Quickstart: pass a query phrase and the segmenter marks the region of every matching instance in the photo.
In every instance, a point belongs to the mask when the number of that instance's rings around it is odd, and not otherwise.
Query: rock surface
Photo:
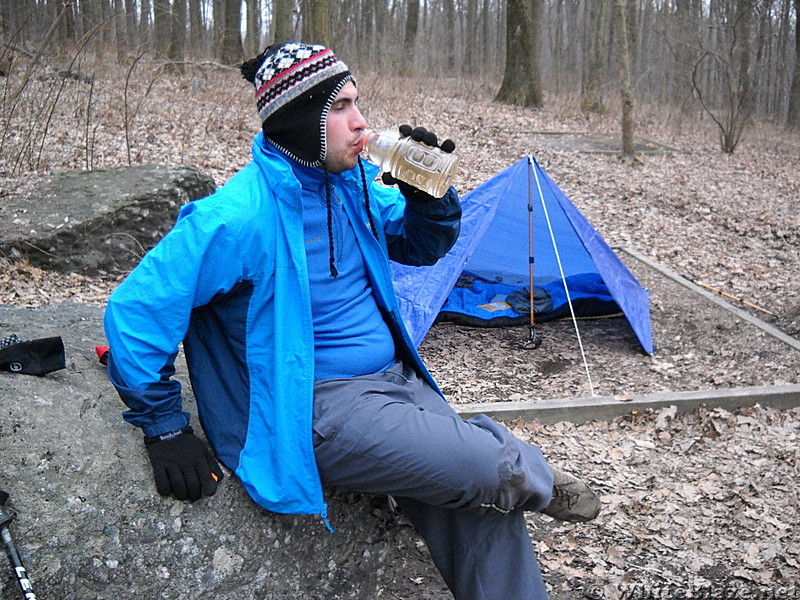
[[[41,377],[0,372],[0,454],[3,460],[0,488],[12,494],[6,511],[14,517],[11,530],[38,597],[51,599],[126,598],[196,599],[289,598],[359,598],[375,600],[393,576],[391,563],[403,561],[408,552],[407,530],[396,526],[382,499],[328,491],[329,519],[336,532],[331,535],[318,516],[276,515],[260,508],[250,500],[236,478],[227,473],[216,496],[191,503],[162,498],[156,493],[140,432],[121,419],[122,405],[93,349],[103,342],[101,307],[65,303],[31,310],[0,306],[0,334],[16,333],[23,341],[58,335],[64,338],[67,368]],[[0,562],[0,597],[15,598],[20,593],[5,560]],[[185,407],[193,414],[195,409],[187,384]],[[435,576],[433,566],[424,567]],[[179,374],[187,374],[179,363]]]
[[[88,171],[70,171],[55,175],[21,196],[0,203],[0,254],[15,259],[26,258],[34,265],[70,272],[89,274],[128,270],[156,243],[173,224],[179,209],[185,203],[212,193],[215,187],[212,179],[192,167],[147,165]]]

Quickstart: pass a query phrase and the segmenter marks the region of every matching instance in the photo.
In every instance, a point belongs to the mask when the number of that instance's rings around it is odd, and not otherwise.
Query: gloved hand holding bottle
[[[362,154],[366,160],[380,167],[384,172],[382,179],[388,185],[397,184],[404,196],[410,201],[427,202],[443,197],[449,189],[457,167],[457,156],[453,153],[456,144],[448,138],[439,146],[437,137],[434,133],[421,127],[412,128],[408,125],[402,125],[399,129],[399,134],[389,131],[366,130],[362,139],[363,147]]]

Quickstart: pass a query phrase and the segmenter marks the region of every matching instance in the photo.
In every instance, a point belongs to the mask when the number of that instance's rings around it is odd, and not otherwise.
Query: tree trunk
[[[333,37],[331,23],[331,17],[330,4],[329,0],[302,0],[302,7],[303,31],[303,38],[305,42],[320,44],[330,48],[333,44]]]
[[[66,12],[61,26],[62,28],[62,39],[66,42],[71,43],[78,39],[77,32],[75,10],[74,3],[71,3]],[[56,7],[55,15],[57,15],[60,9]],[[60,3],[55,3],[59,6],[60,6]]]
[[[187,0],[173,0],[172,31],[172,42],[170,46],[168,55],[171,61],[180,62],[186,59],[187,37]],[[182,70],[181,65],[176,65],[177,70]]]
[[[377,64],[377,49],[375,4],[370,1],[363,1],[360,7],[360,26],[358,27],[359,43],[359,59],[364,64],[373,67]]]
[[[169,0],[153,0],[154,18],[154,50],[164,58],[169,57],[171,51],[172,41],[171,21],[172,17],[170,4]]]
[[[638,33],[638,24],[639,18],[638,14],[637,1],[626,0],[626,14],[625,12],[627,40],[628,42],[629,57],[628,61],[630,70],[631,81],[637,71],[639,44]]]
[[[603,97],[603,86],[605,82],[607,61],[610,55],[609,49],[611,26],[611,5],[609,0],[594,0],[591,4],[587,24],[586,46],[581,95],[581,106],[584,111],[600,113],[606,111]]]
[[[403,44],[402,64],[399,67],[400,74],[404,76],[411,76],[415,70],[415,58],[416,42],[419,20],[419,0],[408,0],[407,5],[407,11]]]
[[[479,72],[476,58],[478,57],[478,48],[486,48],[485,40],[481,39],[477,24],[478,20],[478,0],[467,0],[466,23],[467,40],[464,46],[464,51],[463,64],[466,73],[470,76],[474,76]]]
[[[795,12],[795,48],[794,67],[789,99],[789,106],[787,122],[787,126],[793,130],[800,131],[800,0],[794,0]]]
[[[245,46],[247,56],[255,56],[261,49],[260,31],[258,15],[258,0],[246,0],[246,5],[247,9],[246,14],[247,18]]]
[[[539,55],[541,28],[542,0],[507,0],[506,29],[507,34],[506,47],[506,61],[503,81],[494,101],[522,106],[538,108],[543,107],[543,98],[539,65]]]
[[[225,0],[224,5],[224,11],[221,50],[219,59],[222,63],[231,65],[241,63],[244,57],[240,28],[241,20],[241,0]]]
[[[0,39],[7,41],[17,34],[29,22],[30,18],[28,2],[21,0],[4,0],[0,5],[0,35]],[[60,11],[60,8],[55,9]]]
[[[629,41],[629,28],[627,22],[625,0],[614,0],[617,34],[619,42],[620,84],[622,107],[622,116],[621,120],[622,132],[622,160],[633,165],[639,161],[635,155],[633,111],[633,99],[631,91],[631,49]]]
[[[294,40],[293,8],[294,4],[293,0],[273,0],[273,11],[274,15],[273,20],[274,24],[273,41],[277,43],[290,41]]]
[[[109,14],[108,0],[100,0],[97,4],[98,12],[98,23],[100,26],[95,38],[95,51],[98,58],[102,58],[105,54],[106,50],[110,47],[112,41]]]
[[[125,13],[124,15],[126,34],[126,41],[129,51],[138,47],[139,43],[139,33],[137,27],[135,3],[135,0],[123,0],[122,4],[123,4]]]
[[[483,27],[482,36],[484,41],[483,50],[485,55],[483,57],[482,72],[485,74],[493,68],[494,60],[493,62],[494,54],[492,51],[495,40],[493,35],[492,22],[490,18],[490,0],[483,0]]]
[[[152,0],[141,0],[139,7],[139,12],[140,16],[139,21],[139,37],[142,51],[150,47],[152,39],[151,18]]]
[[[751,66],[752,44],[752,24],[754,4],[754,0],[737,0],[737,18],[740,19],[741,27],[735,35],[742,40],[738,63],[739,71],[737,91],[738,103],[741,107],[746,119],[752,115],[754,108],[754,92],[752,82]]]
[[[389,56],[388,47],[384,40],[385,32],[390,32],[394,23],[392,19],[395,4],[392,4],[392,13],[387,3],[381,2],[373,4],[375,12],[375,34],[377,54],[377,61],[374,66],[381,70],[391,67],[396,69],[397,52]],[[403,42],[399,39],[398,44]]]
[[[676,0],[675,17],[671,26],[673,28],[676,47],[675,53],[676,57],[676,68],[668,75],[671,80],[670,88],[678,104],[685,110],[693,99],[691,94],[692,90],[691,75],[692,66],[697,61],[697,33],[700,28],[701,15],[698,14],[695,0]]]
[[[205,35],[206,29],[202,17],[201,0],[188,0],[189,36],[188,46],[189,48],[189,54],[193,57],[198,57],[206,50],[205,45],[206,40]]]
[[[110,0],[111,21],[113,25],[114,37],[117,56],[117,61],[121,63],[124,62],[126,54],[129,45],[127,31],[127,23],[125,17],[125,11],[124,0]]]
[[[456,10],[454,0],[444,0],[444,5],[443,7],[445,20],[443,37],[444,43],[442,48],[445,60],[444,63],[445,73],[451,75],[455,73],[456,65],[456,38],[455,34],[456,26]]]

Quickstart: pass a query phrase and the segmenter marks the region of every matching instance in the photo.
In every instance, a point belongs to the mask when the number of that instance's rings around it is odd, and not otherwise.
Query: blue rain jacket
[[[259,134],[253,142],[253,160],[212,196],[184,205],[173,229],[143,259],[109,298],[104,323],[110,350],[109,377],[129,409],[122,416],[150,437],[188,425],[190,415],[183,410],[181,384],[172,377],[179,344],[183,345],[201,424],[220,461],[235,473],[255,502],[272,511],[326,516],[326,507],[314,454],[312,436],[314,345],[310,294],[304,244],[300,183],[287,158]],[[387,258],[410,265],[432,265],[450,249],[459,234],[461,208],[453,188],[442,200],[424,204],[406,202],[398,191],[373,182],[369,185],[371,210],[378,232],[378,240],[369,229],[359,168],[329,177],[335,196],[341,200],[354,228],[378,304],[395,338],[398,358],[408,361],[436,389],[436,385],[422,362],[400,318]],[[373,180],[378,169],[365,162],[368,182]]]

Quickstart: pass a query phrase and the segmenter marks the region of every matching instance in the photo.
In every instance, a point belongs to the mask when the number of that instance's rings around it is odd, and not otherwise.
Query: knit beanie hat
[[[270,46],[262,54],[241,65],[242,76],[255,85],[255,99],[265,136],[284,153],[305,166],[314,167],[321,165],[325,158],[327,149],[326,134],[326,124],[328,113],[337,95],[348,81],[354,80],[347,66],[335,57],[332,51],[324,46],[290,42]]]

